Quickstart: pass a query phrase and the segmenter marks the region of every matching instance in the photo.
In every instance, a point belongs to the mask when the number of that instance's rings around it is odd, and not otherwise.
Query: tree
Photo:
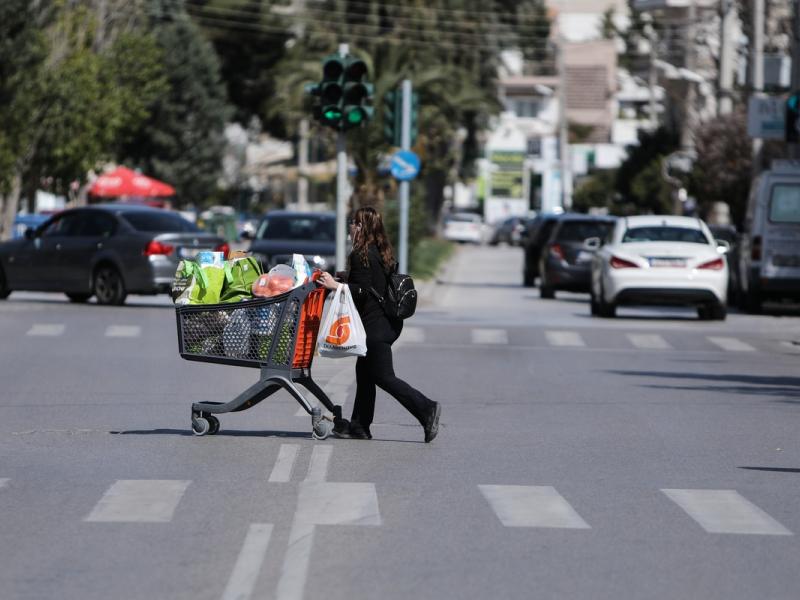
[[[615,186],[616,170],[598,170],[578,185],[574,191],[572,209],[577,212],[587,212],[592,208],[606,208],[611,212],[615,208],[614,204],[616,193]]]
[[[622,163],[617,171],[616,188],[619,193],[622,204],[631,204],[636,207],[639,201],[644,201],[643,211],[647,211],[648,200],[632,190],[633,180],[643,171],[649,169],[653,173],[653,165],[655,160],[677,150],[679,146],[677,135],[662,128],[652,132],[640,131],[639,136],[639,145],[628,147],[628,156]]]
[[[123,147],[122,153],[135,165],[152,175],[168,182],[176,188],[180,204],[192,203],[201,204],[214,194],[221,170],[224,147],[224,126],[231,113],[224,86],[220,78],[219,62],[211,44],[205,40],[197,26],[190,20],[180,0],[153,0],[150,7],[152,33],[163,55],[165,76],[167,81],[166,92],[160,95],[148,107],[150,117],[135,137]]]

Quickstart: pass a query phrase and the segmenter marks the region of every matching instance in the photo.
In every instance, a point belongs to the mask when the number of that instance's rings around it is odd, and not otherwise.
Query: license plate
[[[686,260],[681,258],[650,258],[649,263],[651,267],[660,268],[682,268],[686,266]]]
[[[200,251],[204,250],[201,248],[188,248],[182,247],[179,252],[180,258],[195,258]]]

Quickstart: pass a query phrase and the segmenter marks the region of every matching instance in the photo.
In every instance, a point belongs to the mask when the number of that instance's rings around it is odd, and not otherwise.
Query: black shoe
[[[372,437],[368,429],[364,429],[360,424],[350,422],[348,427],[337,431],[336,425],[334,428],[333,433],[335,437],[343,439],[350,439],[371,440]],[[346,422],[343,418],[342,421]]]
[[[434,406],[424,423],[425,443],[430,443],[438,434],[439,421],[441,413],[441,406],[439,402],[434,402]]]
[[[338,437],[341,434],[347,434],[349,430],[350,426],[350,422],[347,420],[337,416],[334,416],[333,422],[334,424],[332,432],[333,435]]]

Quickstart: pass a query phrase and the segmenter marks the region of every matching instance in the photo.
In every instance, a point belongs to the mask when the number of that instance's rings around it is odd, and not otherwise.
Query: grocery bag
[[[325,304],[317,341],[317,348],[320,356],[334,358],[341,358],[353,356],[365,356],[367,351],[366,344],[366,333],[357,310],[354,305],[348,285],[340,284],[333,295],[328,295]]]
[[[173,284],[172,295],[175,305],[198,304],[215,304],[220,302],[220,295],[225,277],[224,268],[214,265],[202,265],[192,260],[184,260],[179,263]]]
[[[226,261],[224,266],[225,278],[220,298],[221,303],[237,302],[244,299],[249,299],[253,297],[252,290],[253,283],[258,279],[262,272],[259,262],[253,256],[247,256],[233,259]]]

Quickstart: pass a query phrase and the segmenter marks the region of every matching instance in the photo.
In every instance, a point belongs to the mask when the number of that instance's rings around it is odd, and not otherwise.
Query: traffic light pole
[[[346,224],[347,214],[347,160],[345,132],[340,130],[337,134],[337,186],[336,209],[336,271],[341,272],[346,270],[346,250],[347,228]],[[338,53],[345,58],[349,53],[349,44],[340,44]]]
[[[408,243],[409,221],[409,201],[410,181],[401,181],[399,188],[399,255],[398,260],[400,273],[408,273]],[[402,80],[401,150],[410,150],[411,130],[411,117],[412,87],[411,80]]]

